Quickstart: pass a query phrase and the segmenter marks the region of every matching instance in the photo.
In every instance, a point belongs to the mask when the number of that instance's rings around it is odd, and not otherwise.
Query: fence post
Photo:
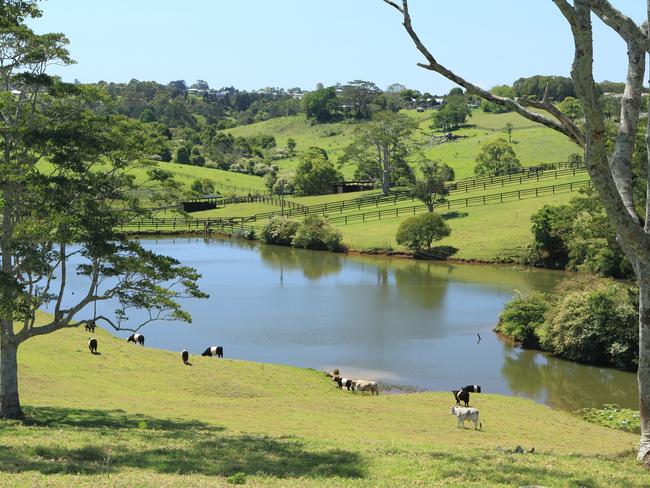
[[[349,224],[348,223],[348,217],[346,214],[345,219],[345,225]]]
[[[521,199],[521,190],[518,190],[518,199]]]

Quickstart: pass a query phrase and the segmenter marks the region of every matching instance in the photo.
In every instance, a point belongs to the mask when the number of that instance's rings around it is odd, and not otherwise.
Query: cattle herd
[[[451,415],[456,416],[459,428],[464,428],[464,422],[468,420],[474,423],[475,429],[482,428],[479,416],[479,411],[475,408],[469,407],[470,393],[481,393],[481,386],[477,385],[468,385],[457,390],[452,390],[456,403],[451,409]],[[379,395],[379,389],[376,381],[364,380],[353,380],[340,376],[339,370],[336,368],[332,374],[327,373],[337,385],[341,389],[345,388],[353,393],[360,392],[364,395],[367,391],[372,395]],[[202,356],[223,358],[223,346],[210,346],[201,354]],[[127,342],[132,342],[144,347],[145,338],[142,334],[134,333],[127,338]],[[90,352],[94,355],[98,354],[98,340],[91,336],[88,340],[88,345]],[[192,365],[189,361],[189,352],[186,350],[181,350],[181,358],[184,365]],[[86,325],[86,331],[94,332],[95,328],[95,323],[90,323]],[[464,403],[464,408],[460,406],[461,402]]]
[[[202,356],[215,356],[219,358],[224,358],[223,347],[221,346],[209,346],[202,354]],[[144,347],[145,341],[144,335],[138,333],[134,333],[127,338],[127,342],[131,342]],[[97,338],[91,337],[88,340],[88,346],[91,353],[95,355],[98,354],[98,343]],[[189,352],[186,350],[181,350],[181,358],[184,365],[192,365],[189,362]],[[94,322],[92,325],[86,324],[86,331],[94,331],[95,327]]]

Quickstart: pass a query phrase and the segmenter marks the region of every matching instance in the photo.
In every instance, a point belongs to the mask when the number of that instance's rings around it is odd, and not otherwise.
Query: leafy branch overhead
[[[106,94],[96,88],[66,84],[46,73],[50,65],[72,63],[66,49],[67,39],[61,34],[35,34],[23,21],[41,15],[34,1],[10,1],[3,5],[0,29],[0,185],[1,214],[0,256],[0,417],[20,417],[16,355],[17,347],[29,338],[84,324],[97,318],[115,329],[134,330],[156,320],[191,320],[178,301],[185,297],[202,298],[208,296],[196,286],[201,275],[171,258],[155,254],[117,230],[124,224],[150,214],[156,206],[168,206],[179,187],[170,174],[149,160],[160,146],[160,138],[150,127],[124,117],[108,115],[102,108],[107,99]],[[68,279],[73,273],[85,277],[85,289],[75,295],[70,293]],[[94,317],[92,304],[108,301],[117,304],[115,312]],[[47,308],[53,312],[48,323],[36,323],[37,310]],[[130,312],[137,309],[145,311],[145,318],[138,321],[129,320]],[[136,168],[148,176],[137,180],[133,173]]]

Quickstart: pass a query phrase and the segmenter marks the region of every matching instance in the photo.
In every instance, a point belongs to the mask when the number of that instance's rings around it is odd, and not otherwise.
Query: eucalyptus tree
[[[641,436],[637,458],[650,468],[650,197],[642,204],[635,198],[632,163],[636,132],[639,125],[646,60],[650,44],[650,25],[647,20],[641,26],[617,9],[607,0],[551,0],[568,24],[574,41],[574,58],[571,73],[571,78],[584,115],[584,128],[578,127],[571,118],[552,103],[547,89],[541,99],[519,99],[490,93],[440,63],[422,41],[413,26],[407,0],[382,0],[400,12],[405,30],[426,61],[417,66],[438,73],[462,87],[469,93],[507,107],[530,120],[544,125],[563,134],[584,149],[586,168],[608,216],[617,233],[618,242],[632,264],[639,286],[639,356],[638,379],[640,403]],[[595,81],[593,64],[594,50],[592,15],[596,17],[618,34],[627,46],[627,75],[620,110],[620,118],[612,150],[608,146],[603,98]],[[650,119],[649,117],[644,144],[650,153]],[[645,180],[646,193],[650,195],[650,171],[646,171]],[[545,110],[545,115],[533,110]],[[650,0],[646,3],[650,14]]]
[[[373,119],[355,131],[354,140],[352,144],[345,148],[344,153],[340,159],[343,164],[350,162],[357,166],[356,175],[360,177],[373,177],[380,181],[383,193],[388,194],[390,186],[399,173],[412,179],[412,173],[406,159],[411,151],[409,138],[418,127],[417,121],[406,115],[392,112],[380,112],[373,115]]]
[[[47,74],[48,65],[72,63],[66,48],[67,40],[63,34],[35,34],[24,21],[41,15],[35,1],[3,1],[0,13],[0,418],[20,418],[22,414],[19,398],[17,363],[19,346],[26,341],[64,328],[77,327],[94,321],[119,330],[135,330],[155,320],[192,320],[177,302],[180,297],[206,297],[197,286],[198,272],[179,264],[176,260],[150,252],[118,231],[123,224],[147,214],[145,204],[153,202],[168,203],[175,186],[171,175],[146,162],[146,156],[157,151],[149,126],[128,119],[103,115],[106,101],[96,90],[65,84]],[[95,316],[92,305],[107,301],[117,304],[114,313]],[[86,284],[81,293],[70,293],[70,279],[74,273]],[[128,317],[134,309],[144,309],[143,319],[134,322]],[[52,313],[45,317],[37,312],[47,307]]]

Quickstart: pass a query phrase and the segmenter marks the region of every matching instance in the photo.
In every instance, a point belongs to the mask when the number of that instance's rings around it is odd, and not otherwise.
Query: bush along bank
[[[495,331],[519,343],[525,348],[538,349],[549,352],[560,358],[587,364],[612,367],[621,370],[635,372],[638,367],[638,299],[634,288],[625,284],[611,280],[596,280],[589,283],[585,277],[564,282],[551,294],[536,293],[526,296],[517,294],[504,308]]]
[[[268,244],[291,246],[298,248],[317,250],[326,250],[336,252],[343,251],[344,247],[341,241],[341,233],[332,227],[329,223],[326,218],[313,214],[315,215],[309,215],[301,222],[297,222],[284,217],[272,217],[264,227],[261,233],[262,240]]]

